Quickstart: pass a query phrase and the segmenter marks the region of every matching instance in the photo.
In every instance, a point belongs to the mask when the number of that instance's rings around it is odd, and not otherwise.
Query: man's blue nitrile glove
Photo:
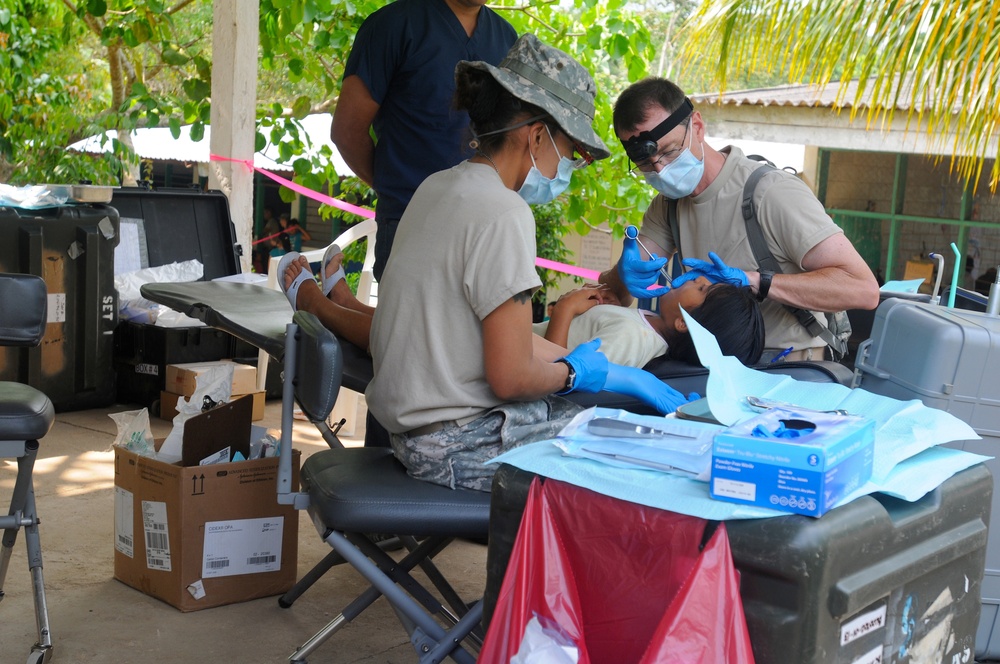
[[[623,252],[617,266],[619,277],[631,295],[637,298],[657,298],[670,291],[669,286],[648,291],[648,287],[656,283],[661,269],[667,262],[667,258],[658,258],[652,254],[649,260],[643,262],[637,240],[625,237],[623,247]]]
[[[718,255],[713,252],[708,253],[711,262],[693,258],[684,259],[682,263],[690,269],[682,275],[672,280],[673,287],[676,288],[701,276],[708,278],[712,283],[727,283],[737,286],[748,286],[749,282],[745,272],[738,268],[727,266]]]
[[[686,397],[657,378],[653,374],[641,369],[613,364],[610,364],[604,389],[610,391],[634,397],[653,407],[661,414],[667,414],[675,411],[680,405],[699,399],[699,395],[693,393]]]
[[[578,346],[564,358],[574,369],[576,376],[572,391],[591,393],[596,393],[604,389],[608,374],[609,364],[606,356],[598,350],[602,340],[598,338]]]

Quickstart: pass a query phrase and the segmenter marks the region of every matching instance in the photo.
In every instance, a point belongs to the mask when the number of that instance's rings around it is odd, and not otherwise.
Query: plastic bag
[[[140,410],[110,413],[109,417],[116,423],[117,433],[113,445],[122,447],[141,456],[156,457],[155,442],[150,427],[148,410],[144,408]]]
[[[200,326],[205,324],[185,315],[177,323],[167,317],[172,310],[143,298],[140,291],[141,286],[150,283],[164,282],[173,283],[197,281],[203,278],[204,270],[203,264],[197,259],[155,267],[150,267],[123,273],[116,273],[114,278],[115,286],[119,294],[119,318],[145,324],[156,324],[161,315],[165,319],[157,324],[161,326],[173,327],[182,326]]]
[[[486,638],[478,661],[482,663],[507,662],[520,647],[529,621],[537,615],[544,624],[553,624],[579,648],[579,664],[631,663],[750,664],[754,661],[724,523],[719,525],[703,549],[699,550],[706,525],[705,520],[625,502],[553,480],[542,483],[536,478],[531,486],[525,511]]]
[[[527,624],[518,651],[510,660],[510,664],[579,664],[579,652],[572,640],[565,637],[557,627],[543,626],[541,621],[537,615],[531,618]]]

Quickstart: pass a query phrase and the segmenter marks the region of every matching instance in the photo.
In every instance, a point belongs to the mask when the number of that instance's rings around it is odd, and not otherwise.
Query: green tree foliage
[[[42,0],[18,0],[8,7],[0,7],[0,105],[0,180],[17,183],[38,182],[73,182],[84,179],[109,181],[116,178],[118,159],[111,155],[96,159],[65,151],[66,144],[102,130],[101,117],[108,115],[108,99],[100,92],[108,87],[106,77],[88,66],[89,49],[84,45],[71,52],[65,46],[79,38],[80,32],[59,4]]]
[[[838,81],[838,105],[849,105],[852,118],[864,109],[869,127],[891,119],[902,108],[910,130],[924,130],[937,139],[942,153],[960,155],[952,160],[963,176],[977,182],[989,151],[994,157],[990,188],[995,191],[1000,181],[1000,148],[996,143],[1000,120],[1000,5],[993,0],[868,0],[862,3],[839,0],[707,0],[688,24],[690,37],[685,46],[689,64],[711,62],[720,89],[730,87],[734,74],[747,70],[765,69],[794,81],[807,81],[822,86]],[[846,83],[857,78],[859,83],[855,97],[848,100]]]
[[[0,11],[0,38],[16,48],[2,51],[6,89],[19,91],[12,102],[0,101],[0,169],[0,178],[23,182],[87,179],[113,184],[135,169],[128,132],[135,127],[167,126],[178,136],[182,125],[191,125],[191,137],[198,141],[210,117],[211,69],[211,3],[186,0],[13,0],[14,12]],[[628,175],[628,161],[611,129],[611,107],[621,89],[645,76],[658,51],[647,26],[651,11],[665,10],[654,0],[648,2],[652,9],[618,0],[500,0],[490,6],[510,20],[519,33],[530,32],[573,55],[594,74],[599,90],[596,125],[613,156],[575,174],[570,191],[561,198],[563,222],[581,232],[607,222],[619,235],[625,224],[638,222],[652,193],[644,183]],[[296,182],[332,195],[341,189],[328,152],[309,160],[301,156],[311,141],[297,121],[309,113],[334,109],[345,61],[362,20],[386,2],[371,0],[260,0],[260,66],[257,150],[272,143],[278,146],[281,160],[293,165]],[[114,156],[103,161],[59,149],[75,140],[112,129]],[[370,200],[371,193],[356,182],[345,187],[348,195]],[[26,147],[51,146],[51,151],[30,150]]]
[[[192,124],[191,134],[197,141],[210,117],[211,61],[210,49],[211,3],[182,0],[170,5],[162,0],[12,0],[12,12],[0,11],[0,31],[14,46],[7,71],[18,108],[0,108],[3,136],[0,146],[0,168],[5,160],[8,172],[0,171],[0,178],[17,182],[74,181],[81,178],[109,184],[134,177],[138,170],[128,133],[136,127],[168,125],[177,137],[181,124]],[[110,130],[114,132],[112,156],[97,158],[61,149],[79,139]],[[52,147],[40,152],[37,145]]]
[[[593,226],[609,223],[620,235],[625,224],[638,222],[652,194],[643,182],[629,176],[627,159],[611,129],[611,108],[618,91],[648,74],[647,64],[656,54],[644,17],[622,0],[577,0],[559,3],[552,0],[502,0],[488,5],[511,22],[519,34],[532,31],[544,41],[570,53],[594,74],[599,90],[596,125],[601,136],[612,151],[612,157],[575,174],[568,194],[563,197],[563,221],[584,234]],[[301,85],[289,114],[277,99],[268,113],[263,137],[277,144],[287,141],[287,151],[296,152],[300,141],[307,141],[286,118],[334,108],[345,60],[362,20],[386,2],[335,2],[331,0],[310,0],[304,3],[261,0],[261,66],[265,70]],[[332,166],[319,160],[295,175],[296,182],[312,188],[334,180]]]

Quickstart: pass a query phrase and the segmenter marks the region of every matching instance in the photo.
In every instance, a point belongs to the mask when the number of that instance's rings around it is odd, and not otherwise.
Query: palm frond
[[[906,112],[905,131],[928,131],[935,149],[952,154],[952,164],[964,178],[979,178],[985,158],[994,156],[989,186],[995,191],[1000,183],[1000,146],[993,155],[987,155],[1000,128],[1000,4],[992,0],[867,0],[861,3],[838,0],[706,0],[680,33],[688,35],[681,51],[684,72],[697,61],[714,61],[714,78],[721,94],[731,77],[749,67],[759,67],[795,82],[806,82],[821,87],[837,83],[836,106],[848,107],[851,121],[864,111],[868,128],[891,125],[896,114]]]

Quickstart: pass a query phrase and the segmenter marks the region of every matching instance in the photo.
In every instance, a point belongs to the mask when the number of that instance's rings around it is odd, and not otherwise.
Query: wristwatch
[[[758,301],[762,301],[766,298],[770,288],[774,274],[774,272],[767,270],[759,270],[759,283],[756,298]]]
[[[563,390],[556,394],[566,394],[572,391],[575,387],[576,373],[574,368],[570,362],[564,358],[561,358],[555,361],[558,363],[564,363],[568,369],[568,375]]]

